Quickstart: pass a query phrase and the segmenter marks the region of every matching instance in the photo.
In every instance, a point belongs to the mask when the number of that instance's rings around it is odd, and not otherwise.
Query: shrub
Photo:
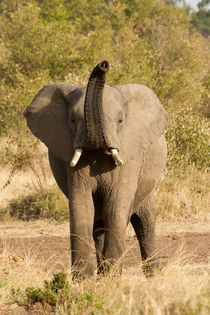
[[[69,216],[67,201],[62,192],[60,192],[57,188],[53,187],[49,187],[36,192],[26,196],[21,196],[16,199],[10,201],[6,209],[1,209],[1,216],[8,216],[25,221],[27,221],[35,219],[42,218],[52,219],[60,221],[68,220]]]
[[[67,276],[65,273],[61,272],[54,275],[52,280],[50,281],[45,280],[44,283],[44,287],[43,289],[30,287],[26,288],[26,294],[27,302],[30,306],[38,302],[41,302],[42,304],[46,304],[46,303],[52,306],[55,306],[58,299],[59,297],[60,301],[65,295],[65,299],[68,296],[66,296],[70,288],[69,287],[69,283],[67,280]]]
[[[102,304],[101,300],[95,298],[93,294],[89,292],[81,293],[72,291],[69,283],[67,279],[67,275],[62,272],[53,275],[52,281],[44,281],[44,288],[37,288],[29,287],[25,290],[26,294],[27,304],[30,306],[39,302],[44,305],[48,304],[52,307],[56,307],[56,311],[60,307],[62,311],[66,310],[66,313],[72,312],[73,313],[83,312],[85,310],[90,309],[92,310],[91,314],[95,313],[94,310],[100,311],[102,308]]]
[[[181,166],[194,165],[199,168],[207,168],[209,165],[210,156],[209,135],[209,127],[208,120],[203,117],[199,114],[197,114],[190,109],[185,109],[172,114],[171,113],[171,117],[169,127],[166,136],[168,144],[168,160],[167,164],[169,168],[176,166]]]

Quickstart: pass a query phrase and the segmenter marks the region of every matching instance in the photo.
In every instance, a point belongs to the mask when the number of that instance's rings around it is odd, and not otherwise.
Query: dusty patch
[[[22,264],[25,260],[32,259],[36,262],[37,265],[46,265],[46,268],[51,268],[55,271],[65,270],[70,268],[70,251],[69,230],[68,223],[60,225],[54,226],[54,232],[50,223],[45,230],[35,225],[35,230],[31,233],[26,227],[22,229],[19,227],[19,233],[15,234],[11,226],[7,229],[5,228],[1,231],[0,248],[0,263],[6,257],[12,263]],[[175,257],[180,256],[180,259],[187,259],[189,263],[200,263],[207,264],[208,262],[210,250],[210,233],[172,233],[169,235],[157,235],[156,239],[157,247],[157,256],[164,265]],[[125,269],[137,266],[141,263],[138,242],[134,234],[130,233],[127,238],[125,252],[125,261],[124,265]]]

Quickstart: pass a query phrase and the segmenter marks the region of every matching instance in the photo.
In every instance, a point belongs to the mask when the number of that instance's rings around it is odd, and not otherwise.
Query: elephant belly
[[[134,208],[142,201],[143,201],[148,194],[153,190],[160,179],[162,173],[165,166],[166,161],[167,149],[166,141],[164,136],[161,136],[159,140],[156,144],[152,144],[149,148],[145,153],[143,159],[143,165],[140,172],[138,182],[138,186],[134,200]]]

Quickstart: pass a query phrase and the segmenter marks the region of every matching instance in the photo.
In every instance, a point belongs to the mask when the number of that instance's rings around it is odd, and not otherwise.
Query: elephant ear
[[[168,122],[168,115],[166,111],[161,104],[158,98],[152,90],[147,87],[143,85],[133,84],[126,84],[128,85],[115,86],[121,93],[123,97],[126,115],[125,128],[123,128],[122,138],[121,139],[123,154],[122,154],[126,160],[132,159],[135,155],[141,153],[151,145],[157,143],[159,139],[165,132]],[[129,142],[130,149],[128,151],[127,146]]]
[[[79,87],[79,86],[66,83],[58,83],[56,84],[50,84],[41,89],[35,97],[31,103],[26,109],[24,113],[27,120],[27,124],[32,133],[44,143],[54,155],[61,159],[65,161],[70,161],[72,154],[71,135],[68,128],[67,119],[67,106],[66,97],[75,89]]]

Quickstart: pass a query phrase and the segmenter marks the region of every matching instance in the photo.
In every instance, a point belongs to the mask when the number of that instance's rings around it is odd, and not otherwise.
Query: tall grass
[[[122,278],[112,273],[103,278],[97,277],[89,278],[79,282],[72,282],[71,277],[71,270],[67,274],[67,278],[63,278],[59,285],[52,281],[53,270],[49,271],[46,264],[41,266],[37,264],[36,257],[25,257],[21,260],[17,261],[11,260],[6,248],[0,261],[0,286],[1,290],[0,299],[0,311],[2,302],[9,302],[15,300],[22,304],[28,305],[31,311],[36,307],[37,293],[40,301],[42,302],[38,304],[39,311],[50,310],[59,314],[140,314],[161,314],[204,314],[208,314],[210,310],[210,294],[209,271],[208,266],[189,263],[191,258],[180,253],[170,261],[164,269],[155,275],[153,279],[146,280],[140,270],[141,266],[137,267],[135,273],[128,270],[124,271]],[[55,284],[58,290],[54,290]]]
[[[156,200],[158,215],[161,219],[166,220],[184,220],[188,221],[194,220],[203,221],[208,219],[209,211],[210,189],[210,183],[208,173],[208,171],[199,170],[195,167],[188,167],[184,169],[183,168],[177,169],[166,170],[162,177],[160,182],[157,187],[156,192]]]
[[[68,202],[66,197],[63,194],[58,188],[58,187],[54,185],[46,188],[42,188],[27,195],[23,195],[9,201],[8,206],[0,208],[0,218],[6,220],[13,219],[25,221],[28,221],[36,219],[46,219],[60,221],[67,221],[69,218]]]

